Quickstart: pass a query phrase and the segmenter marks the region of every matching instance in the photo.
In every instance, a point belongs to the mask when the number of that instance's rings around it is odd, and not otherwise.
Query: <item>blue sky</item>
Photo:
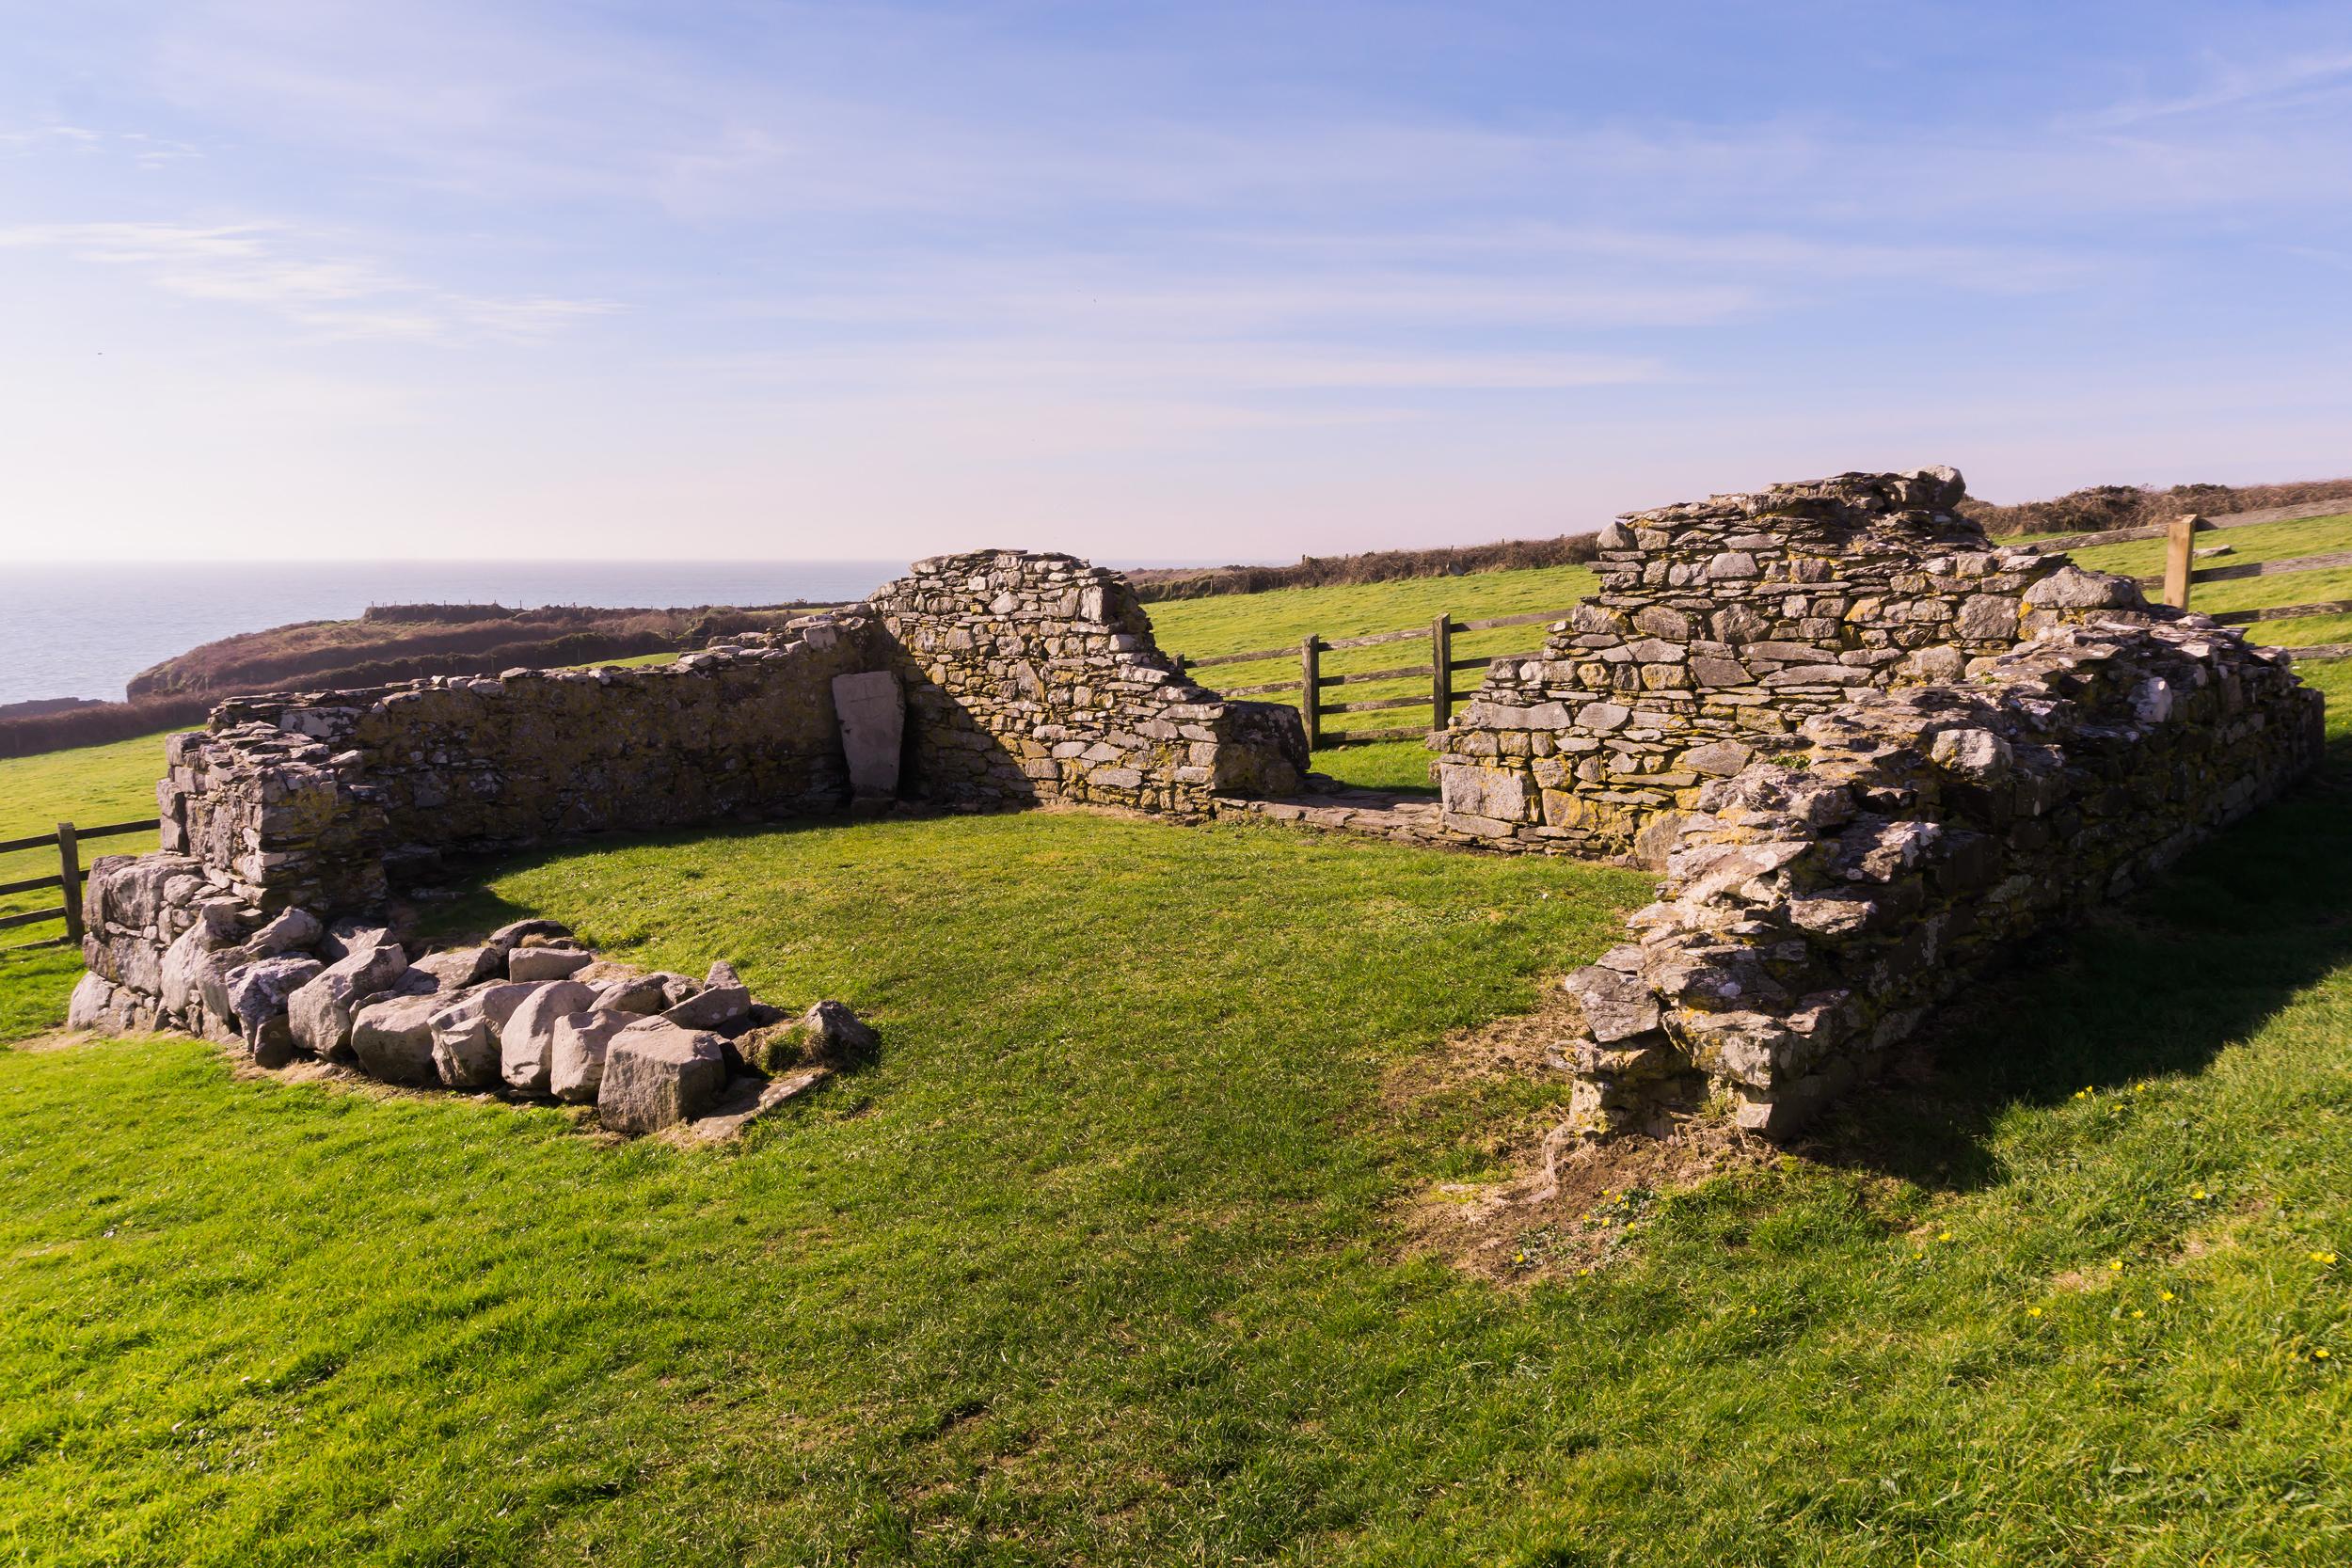
[[[885,5],[94,4],[0,6],[0,546],[17,559],[285,556],[885,557],[1009,543],[1127,559],[1263,558],[1585,529],[1619,510],[1837,470],[1954,463],[1997,500],[2096,483],[2352,474],[2352,8],[2342,5]]]

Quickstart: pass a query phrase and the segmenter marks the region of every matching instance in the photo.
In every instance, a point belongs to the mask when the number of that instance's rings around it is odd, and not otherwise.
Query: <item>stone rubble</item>
[[[1768,1137],[1785,1137],[1848,1085],[1873,1075],[1937,1003],[1964,989],[2022,940],[2134,888],[2194,844],[2273,797],[2316,761],[2322,742],[2322,697],[2297,682],[2284,655],[2257,649],[2201,616],[2174,614],[2170,621],[2063,625],[1979,666],[1973,680],[1869,692],[1804,721],[1790,748],[1704,787],[1676,829],[1658,901],[1629,918],[1632,939],[1563,982],[1581,1022],[1559,1051],[1575,1077],[1570,1129],[1590,1137],[1646,1129],[1710,1108]]]
[[[820,1001],[797,1019],[755,999],[729,964],[715,964],[707,983],[597,958],[553,921],[519,921],[479,942],[410,958],[387,929],[339,921],[337,932],[299,907],[270,913],[238,897],[230,873],[187,867],[184,857],[108,857],[92,862],[84,894],[89,963],[70,1002],[69,1027],[120,1034],[177,1029],[246,1050],[259,1067],[280,1069],[302,1057],[345,1062],[358,1073],[386,1083],[596,1106],[600,1125],[628,1134],[656,1131],[711,1110],[739,1078],[747,1101],[772,1107],[764,1091],[773,1073],[792,1076],[792,1097],[876,1050],[875,1033],[839,1001]],[[704,999],[709,1027],[684,1027],[675,1016]],[[534,978],[549,952],[580,960],[560,965],[563,976]],[[160,952],[172,979],[147,965]],[[735,1108],[729,1129],[749,1119]]]

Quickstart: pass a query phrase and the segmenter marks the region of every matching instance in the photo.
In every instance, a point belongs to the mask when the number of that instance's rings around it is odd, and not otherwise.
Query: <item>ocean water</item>
[[[107,566],[0,564],[0,704],[57,696],[119,700],[135,673],[209,641],[294,622],[356,617],[371,604],[448,602],[659,608],[856,599],[906,571],[907,562],[602,562],[516,561]]]

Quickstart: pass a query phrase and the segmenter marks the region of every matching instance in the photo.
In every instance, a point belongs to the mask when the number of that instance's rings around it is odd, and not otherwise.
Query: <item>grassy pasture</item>
[[[151,1039],[0,1055],[0,1554],[36,1562],[1788,1563],[2331,1563],[2352,1551],[2352,951],[2333,892],[2352,871],[2352,739],[2342,723],[2328,782],[2238,829],[2145,897],[2062,937],[1949,1020],[1939,1061],[1794,1158],[1679,1194],[1630,1193],[1625,1260],[1601,1272],[1500,1288],[1402,1253],[1396,1205],[1444,1181],[1478,1180],[1556,1110],[1556,1088],[1514,1076],[1400,1098],[1391,1075],[1456,1025],[1529,1003],[1539,976],[1594,953],[1646,887],[1632,875],[1231,827],[1195,830],[1061,813],[636,839],[511,861],[452,926],[543,911],[630,956],[686,968],[728,956],[771,995],[840,994],[882,1024],[884,1059],[727,1153],[596,1146],[557,1113],[236,1080],[211,1047]]]
[[[2352,514],[2228,530],[2198,534],[2199,548],[2228,545],[2233,554],[2197,562],[2199,567],[2220,567],[2352,550]],[[2335,568],[2193,586],[2190,608],[2206,613],[2352,599],[2352,568]],[[2352,616],[2327,616],[2258,623],[2239,628],[2259,644],[2286,646],[2352,641]],[[2141,577],[2158,576],[2164,568],[2165,541],[2152,540],[2070,551],[2074,560],[2087,567]]]
[[[730,957],[765,995],[845,998],[884,1029],[884,1057],[729,1152],[596,1147],[557,1112],[237,1080],[213,1047],[167,1039],[0,1053],[0,1561],[89,1562],[1738,1563],[2333,1563],[2352,1555],[2352,946],[2335,892],[2352,873],[2352,724],[2336,716],[2327,779],[2207,847],[2148,895],[2059,937],[1947,1019],[1937,1064],[1849,1115],[1801,1156],[1677,1194],[1629,1193],[1625,1260],[1591,1276],[1541,1274],[1553,1234],[1525,1236],[1530,1279],[1502,1288],[1406,1255],[1398,1212],[1445,1183],[1493,1179],[1557,1111],[1558,1086],[1520,1076],[1398,1089],[1448,1030],[1531,1005],[1541,980],[1606,946],[1648,883],[1630,874],[1224,826],[1199,830],[1059,813],[613,839],[501,863],[448,927],[553,914],[618,955],[685,969]],[[0,800],[34,831],[99,799],[138,816],[157,763],[151,740],[0,765]],[[0,964],[0,1019],[35,992],[22,958]],[[2307,671],[2343,708],[2352,667]],[[1252,646],[1248,619],[1209,635]]]

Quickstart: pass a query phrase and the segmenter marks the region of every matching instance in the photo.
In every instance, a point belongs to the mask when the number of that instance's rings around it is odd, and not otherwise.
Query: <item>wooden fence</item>
[[[84,935],[79,844],[81,840],[159,830],[160,820],[151,818],[80,829],[71,822],[60,822],[54,833],[0,842],[0,854],[36,849],[54,845],[57,850],[59,869],[55,874],[0,884],[0,896],[57,886],[63,894],[62,906],[0,915],[0,930],[62,918],[67,927],[63,936],[1,949],[15,951],[56,945],[79,945]]]
[[[1456,698],[1454,678],[1456,672],[1482,669],[1496,662],[1537,657],[1540,648],[1464,659],[1452,657],[1452,637],[1457,633],[1561,621],[1571,612],[1561,609],[1462,622],[1441,613],[1429,626],[1329,640],[1311,633],[1296,646],[1179,659],[1180,667],[1190,672],[1216,666],[1249,663],[1296,655],[1300,661],[1299,679],[1221,689],[1221,695],[1236,698],[1295,692],[1311,747],[1419,737],[1448,725]],[[1389,669],[1322,674],[1319,661],[1323,653],[1422,640],[1429,643],[1428,662]],[[1434,720],[1429,725],[1326,732],[1321,721],[1324,716],[1426,707]],[[1327,688],[1429,676],[1429,695],[1325,704],[1320,696]]]
[[[2114,531],[2138,539],[2161,537],[2166,540],[2166,565],[2161,574],[2137,579],[2143,588],[2159,588],[2165,604],[2189,609],[2195,585],[2352,566],[2352,551],[2334,551],[2274,561],[2199,567],[2195,563],[2195,538],[2200,533],[2266,523],[2344,515],[2352,501],[2296,508],[2280,508],[2209,519],[2191,515],[2154,528]],[[2211,618],[2223,625],[2237,626],[2324,616],[2352,614],[2352,600],[2329,600],[2213,612]],[[2352,644],[2311,644],[2290,650],[2300,658],[2352,657]],[[2079,547],[2086,538],[2080,536],[2043,544],[2042,548]],[[2106,543],[2103,536],[2087,536]]]

